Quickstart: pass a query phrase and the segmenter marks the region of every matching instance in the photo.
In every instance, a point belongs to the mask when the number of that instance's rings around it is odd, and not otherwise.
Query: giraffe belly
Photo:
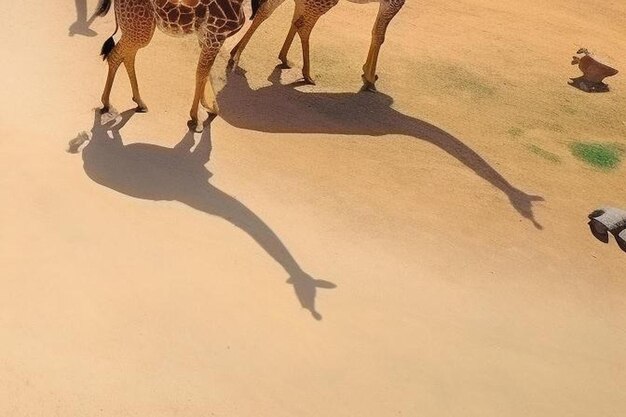
[[[154,8],[157,25],[161,30],[170,35],[181,36],[198,32],[210,32],[230,36],[240,29],[245,21],[241,2],[229,0],[152,0]]]

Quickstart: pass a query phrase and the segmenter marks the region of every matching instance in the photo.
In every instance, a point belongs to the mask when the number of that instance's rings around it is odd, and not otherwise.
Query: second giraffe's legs
[[[303,69],[302,71],[305,82],[311,84],[315,84],[310,74],[310,64],[309,41],[310,35],[313,28],[321,16],[327,12],[338,3],[338,0],[311,0],[303,0],[304,2],[302,11],[299,17],[294,21],[294,25],[301,39],[303,56]],[[285,46],[287,46],[288,37]]]
[[[381,0],[379,10],[372,32],[371,44],[366,62],[363,67],[363,73],[362,77],[365,89],[375,92],[375,83],[377,79],[376,70],[378,57],[381,46],[384,41],[387,28],[390,22],[402,7],[405,0]]]
[[[212,96],[210,99],[212,106],[207,106],[210,113],[216,114],[219,110],[217,106],[215,95],[211,84],[210,75],[210,70],[221,47],[224,39],[218,39],[215,35],[208,34],[206,39],[202,39],[202,49],[198,64],[196,76],[196,86],[195,93],[190,112],[190,126],[197,131],[202,128],[198,121],[198,109],[201,99],[204,105],[208,105],[209,101],[204,95],[207,87],[207,83],[209,83]]]
[[[257,28],[274,12],[276,8],[282,4],[285,0],[265,0],[260,6],[256,14],[250,27],[245,34],[237,44],[231,51],[231,58],[228,64],[234,67],[237,67],[241,54],[250,40]]]

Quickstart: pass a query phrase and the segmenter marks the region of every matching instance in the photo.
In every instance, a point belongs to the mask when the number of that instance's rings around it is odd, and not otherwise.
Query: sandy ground
[[[2,205],[0,209],[0,415],[9,416],[623,416],[626,405],[626,257],[613,242],[605,246],[590,236],[585,215],[604,203],[626,208],[626,164],[608,172],[589,167],[570,154],[569,144],[575,140],[626,143],[626,76],[611,78],[612,94],[588,95],[566,85],[567,78],[579,75],[569,59],[583,45],[626,72],[626,6],[621,1],[510,0],[410,1],[392,23],[380,60],[379,94],[357,93],[376,5],[342,3],[321,20],[312,37],[314,88],[287,85],[299,78],[300,52],[297,44],[290,54],[295,68],[281,72],[273,70],[293,6],[287,3],[261,28],[244,53],[240,71],[232,75],[218,97],[223,113],[202,134],[190,135],[185,128],[198,50],[194,38],[170,38],[159,33],[138,58],[139,82],[150,113],[132,115],[121,130],[93,124],[106,71],[96,52],[115,27],[112,14],[92,24],[97,37],[67,36],[77,11],[72,1],[9,2],[3,6],[0,118]],[[120,112],[132,107],[127,76],[121,71],[112,100]],[[79,154],[66,153],[67,142],[82,131],[91,132],[92,139]],[[225,85],[225,56],[236,40],[230,40],[214,70],[217,85]],[[537,148],[557,156],[557,161],[544,158]]]

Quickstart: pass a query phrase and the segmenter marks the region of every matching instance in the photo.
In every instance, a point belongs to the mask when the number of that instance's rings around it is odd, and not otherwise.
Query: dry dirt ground
[[[0,118],[2,204],[0,216],[0,416],[348,416],[623,416],[626,409],[626,257],[613,242],[607,246],[590,237],[585,214],[604,204],[626,208],[626,163],[612,170],[596,169],[573,157],[569,147],[575,140],[626,144],[626,4],[621,1],[511,0],[409,1],[391,25],[380,59],[379,94],[359,93],[361,71],[377,6],[342,3],[321,20],[312,37],[312,58],[317,87],[290,87],[299,77],[300,49],[292,49],[293,70],[273,70],[294,4],[287,2],[257,33],[219,96],[222,113],[203,134],[188,135],[186,125],[198,49],[194,38],[171,38],[159,33],[138,58],[140,85],[150,113],[133,115],[122,129],[93,125],[106,70],[96,53],[114,28],[113,14],[92,23],[96,37],[68,36],[68,27],[76,18],[74,1],[10,1],[3,4]],[[581,45],[595,51],[624,72],[610,80],[611,94],[585,94],[566,85],[567,79],[579,75],[570,58]],[[132,107],[127,76],[120,70],[112,101],[119,112]],[[82,131],[91,132],[93,139],[77,154],[66,153],[68,141]],[[229,41],[213,73],[223,87],[225,59],[234,39]]]

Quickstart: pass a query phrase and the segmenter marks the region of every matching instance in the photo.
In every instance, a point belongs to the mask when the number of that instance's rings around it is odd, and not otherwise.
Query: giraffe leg
[[[290,66],[287,58],[288,52],[293,42],[295,36],[297,32],[297,27],[295,26],[295,22],[300,14],[299,13],[300,6],[299,8],[297,3],[294,12],[294,16],[289,31],[279,54],[278,58],[281,62],[283,68],[287,69],[291,67]]]
[[[117,71],[124,58],[124,52],[126,41],[123,35],[121,41],[116,45],[107,58],[108,66],[108,73],[107,78],[101,100],[103,105],[101,112],[106,114],[110,109],[110,94]]]
[[[124,64],[126,68],[130,81],[133,94],[132,100],[137,104],[136,111],[142,113],[147,112],[148,108],[143,101],[140,96],[136,74],[135,69],[135,59],[137,51],[136,50],[129,53],[127,57],[124,60]]]
[[[233,49],[231,50],[229,64],[233,69],[237,66],[241,55],[251,38],[260,25],[274,12],[276,8],[282,4],[285,0],[265,0],[260,6],[256,14],[250,27],[245,34]]]
[[[303,12],[294,23],[294,25],[301,39],[303,58],[303,69],[302,71],[305,82],[314,85],[315,83],[310,74],[310,62],[309,41],[312,30],[320,17],[337,4],[338,0],[333,0],[320,4],[319,3],[315,4],[305,0]]]
[[[372,37],[367,59],[363,67],[363,73],[362,78],[365,90],[376,91],[375,83],[378,78],[376,74],[376,70],[378,58],[381,46],[384,42],[387,28],[393,17],[397,14],[404,4],[404,0],[381,0],[379,10],[372,32]]]
[[[129,43],[128,50],[124,57],[124,62],[130,81],[133,95],[132,99],[137,105],[136,112],[147,112],[148,110],[140,95],[135,68],[135,60],[138,50],[147,46],[150,42],[153,36],[156,24],[154,20],[150,17],[148,13],[138,13],[134,18],[132,22],[125,22],[126,33],[129,33],[133,43]]]
[[[281,62],[283,68],[287,69],[290,68],[290,65],[287,58],[287,55],[295,36],[297,32],[297,28],[292,24],[289,31],[278,57]]]
[[[210,80],[210,71],[223,42],[223,39],[217,39],[214,35],[208,34],[207,39],[203,40],[203,45],[198,64],[196,75],[196,89],[190,112],[190,119],[189,126],[197,131],[202,131],[202,126],[198,122],[198,109],[200,102],[203,98],[207,84]],[[216,105],[209,111],[215,114],[218,111],[212,85],[210,90],[213,94],[212,101]],[[203,103],[208,104],[205,97]]]
[[[119,26],[122,32],[122,35],[118,44],[116,44],[107,57],[109,68],[107,79],[102,97],[103,109],[104,113],[110,109],[110,95],[116,73],[121,63],[125,64],[130,79],[133,92],[133,99],[138,105],[140,109],[145,107],[139,95],[134,66],[135,56],[139,49],[148,45],[153,36],[156,25],[153,17],[148,10],[149,5],[136,6],[132,19],[124,18],[119,18]]]
[[[216,100],[216,96],[214,88],[212,82],[210,74],[205,82],[204,90],[203,88],[204,93],[201,99],[201,105],[211,114],[216,116],[219,112],[219,107]]]
[[[317,20],[316,18],[314,21],[308,21],[298,26],[299,21],[294,25],[297,27],[297,31],[301,40],[302,47],[303,61],[303,65],[302,72],[304,80],[307,84],[315,85],[314,81],[310,74],[310,60],[309,41],[311,32]]]

